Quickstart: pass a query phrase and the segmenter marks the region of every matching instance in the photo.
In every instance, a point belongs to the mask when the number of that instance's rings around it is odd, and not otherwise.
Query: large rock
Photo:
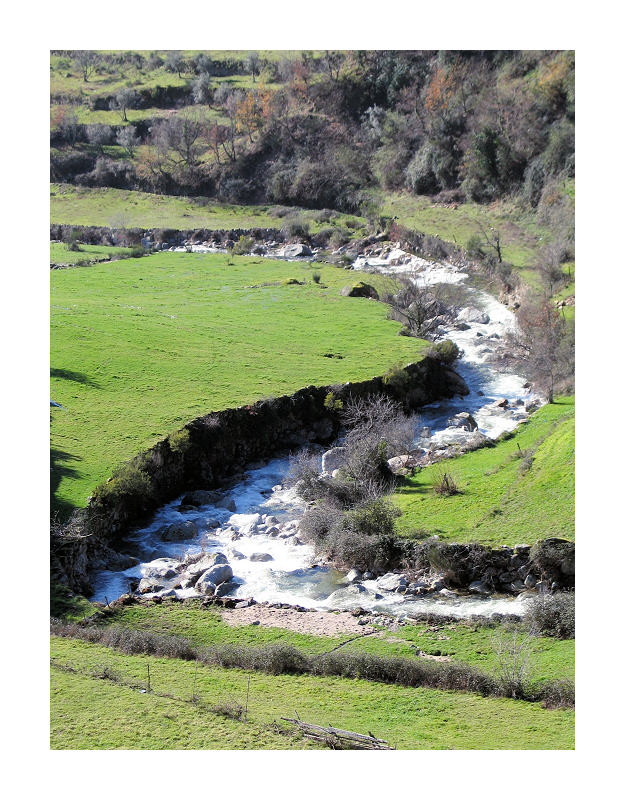
[[[184,495],[181,500],[181,505],[194,506],[208,505],[213,504],[219,500],[222,496],[219,492],[210,490],[197,490]]]
[[[355,569],[351,569],[344,578],[349,584],[355,583],[361,580],[362,576],[359,570]]]
[[[184,541],[195,537],[198,532],[197,526],[191,521],[186,521],[184,522],[179,522],[164,526],[158,531],[160,538],[164,541]]]
[[[344,461],[346,451],[346,447],[336,447],[325,452],[322,457],[322,472],[330,474],[335,470],[341,467]]]
[[[148,578],[144,577],[140,582],[138,588],[139,593],[143,594],[148,593],[152,593],[160,591],[164,588],[164,584],[162,580],[157,578]]]
[[[379,579],[377,583],[379,588],[386,591],[395,591],[407,585],[407,580],[403,575],[392,573],[387,573]]]
[[[286,245],[282,248],[281,255],[286,258],[293,258],[304,257],[312,255],[312,251],[307,245],[299,243]]]
[[[452,427],[457,427],[469,431],[473,431],[477,430],[478,426],[472,415],[468,412],[460,412],[448,420],[448,425]]]
[[[213,504],[217,508],[222,508],[234,513],[236,510],[236,505],[234,500],[230,498],[223,498]]]
[[[485,582],[481,581],[475,581],[470,584],[468,588],[470,592],[482,595],[488,595],[492,592],[489,587]]]
[[[203,573],[198,580],[198,584],[203,584],[211,583],[216,586],[222,583],[229,581],[233,578],[233,571],[229,564],[216,564]]]
[[[342,296],[351,297],[362,297],[379,300],[379,296],[375,288],[367,283],[360,282],[354,285],[348,285],[343,288],[340,293]]]
[[[198,593],[208,596],[214,596],[217,588],[215,584],[204,574],[199,578],[195,584],[195,588]]]
[[[458,314],[457,319],[460,322],[486,324],[490,321],[489,315],[476,308],[470,306],[465,308]]]
[[[160,578],[167,578],[174,577],[177,573],[181,563],[171,558],[160,558],[146,564],[143,569],[144,577],[149,578],[159,577]]]
[[[265,562],[273,560],[273,556],[267,553],[254,553],[250,555],[249,560],[252,562]]]
[[[198,561],[190,565],[185,571],[185,575],[192,576],[202,574],[215,565],[221,565],[229,563],[226,557],[221,551],[216,553],[205,556]]]
[[[407,475],[412,470],[415,468],[416,464],[412,456],[408,454],[396,456],[387,461],[389,468],[393,474]]]

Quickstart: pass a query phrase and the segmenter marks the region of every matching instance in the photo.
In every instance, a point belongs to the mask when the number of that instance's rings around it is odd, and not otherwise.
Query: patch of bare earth
[[[348,612],[335,612],[313,611],[302,612],[294,609],[282,609],[270,608],[259,604],[250,607],[237,609],[225,609],[221,611],[222,619],[231,626],[239,626],[257,624],[268,627],[274,627],[285,628],[299,633],[326,636],[337,636],[345,634],[373,634],[377,629],[370,625],[358,625],[358,619]]]

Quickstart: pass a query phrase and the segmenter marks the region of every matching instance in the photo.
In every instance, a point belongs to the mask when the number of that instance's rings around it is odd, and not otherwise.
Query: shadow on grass
[[[72,381],[95,388],[101,388],[99,384],[91,379],[83,373],[64,369],[50,368],[50,377],[60,379]]]
[[[73,503],[57,497],[56,493],[62,479],[66,477],[77,477],[80,473],[72,466],[70,462],[79,461],[81,458],[55,448],[51,448],[50,453],[50,473],[51,517],[56,517],[60,521],[64,521],[68,519],[76,507]]]

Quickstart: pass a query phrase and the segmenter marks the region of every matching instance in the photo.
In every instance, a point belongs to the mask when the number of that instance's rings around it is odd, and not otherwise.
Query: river
[[[222,552],[234,570],[234,585],[228,596],[328,610],[361,607],[370,611],[389,613],[401,617],[425,611],[463,617],[475,614],[522,614],[526,600],[506,595],[479,597],[446,590],[416,598],[382,590],[375,579],[348,586],[343,573],[316,562],[314,550],[297,538],[297,524],[305,507],[283,483],[289,468],[289,459],[274,459],[248,468],[243,481],[223,491],[225,500],[234,502],[234,512],[209,504],[180,511],[180,497],[159,509],[149,525],[129,534],[127,551],[140,559],[139,565],[123,571],[103,571],[95,575],[93,600],[110,602],[129,590],[139,578],[160,573],[165,574],[170,560],[179,561],[190,554]],[[512,430],[527,418],[526,403],[541,401],[531,395],[522,376],[497,370],[487,359],[492,350],[515,325],[514,314],[485,291],[466,285],[470,275],[451,264],[430,262],[394,249],[377,258],[358,257],[353,265],[356,270],[408,275],[422,285],[449,284],[463,286],[463,300],[472,311],[468,316],[482,321],[468,321],[463,331],[453,325],[439,329],[438,334],[455,342],[464,352],[454,367],[467,383],[471,394],[424,407],[415,418],[415,441],[424,447],[435,449],[461,442],[470,433],[447,422],[458,412],[470,412],[484,436],[491,438]],[[184,542],[163,542],[157,533],[164,525],[192,520],[199,532],[195,538]],[[179,598],[196,596],[195,588],[173,589]],[[168,578],[159,594],[169,593],[175,580]],[[497,401],[508,400],[507,408],[496,407]],[[249,559],[257,553],[268,560]]]

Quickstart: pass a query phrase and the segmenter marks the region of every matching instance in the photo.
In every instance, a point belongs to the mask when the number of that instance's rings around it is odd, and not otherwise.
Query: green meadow
[[[130,248],[99,245],[95,245],[79,244],[79,250],[75,251],[69,250],[67,244],[60,242],[50,242],[50,264],[61,265],[74,265],[81,262],[100,261],[109,260],[116,256],[122,256],[130,254]]]
[[[573,710],[548,710],[535,703],[456,692],[381,684],[358,679],[304,675],[272,675],[212,667],[177,659],[131,656],[94,644],[51,637],[51,749],[300,749],[310,744],[278,733],[274,724],[282,718],[297,716],[308,722],[362,732],[370,731],[401,749],[569,749],[574,747]],[[248,722],[229,719],[210,711],[215,704],[245,704],[249,685]],[[151,692],[141,693],[139,687],[146,687],[149,663]]]
[[[274,206],[232,205],[212,201],[109,188],[97,189],[52,183],[50,191],[50,223],[90,226],[190,229],[243,229],[268,227],[281,228],[287,220],[282,213],[277,213]],[[352,215],[336,214],[329,222],[319,222],[319,211],[294,209],[293,214],[309,223],[311,234],[330,224],[343,225],[348,223],[357,229],[365,225],[364,219]]]
[[[94,487],[107,478],[115,467],[201,414],[256,401],[266,396],[286,394],[310,384],[321,385],[360,380],[381,374],[396,364],[419,360],[428,344],[398,334],[401,324],[387,320],[386,306],[367,299],[340,297],[340,289],[351,281],[351,274],[335,267],[283,262],[259,258],[204,254],[161,253],[142,258],[95,265],[87,269],[57,270],[51,272],[51,398],[64,408],[51,410],[53,509],[64,514],[85,504]],[[312,271],[320,272],[320,283],[312,281]],[[293,278],[301,284],[287,284]]]

